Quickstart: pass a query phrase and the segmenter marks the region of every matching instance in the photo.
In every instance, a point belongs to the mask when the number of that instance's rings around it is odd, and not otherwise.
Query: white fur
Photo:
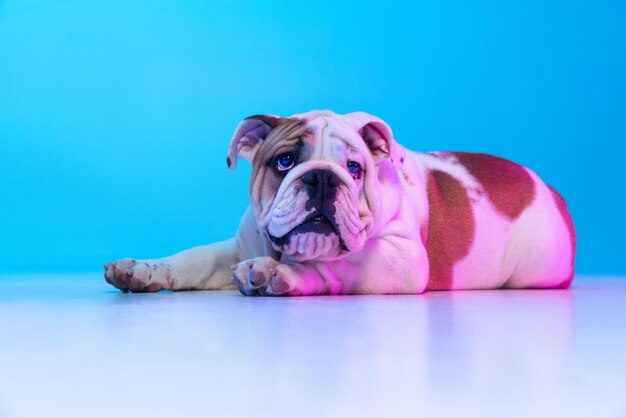
[[[475,219],[475,238],[468,255],[454,265],[453,289],[473,289],[551,287],[560,283],[571,273],[572,255],[569,232],[550,190],[536,174],[529,170],[536,189],[535,199],[516,220],[510,221],[493,207],[481,185],[452,154],[432,155],[407,151],[394,141],[387,160],[370,154],[358,134],[358,127],[369,122],[385,123],[362,112],[341,116],[327,111],[296,115],[306,119],[317,144],[311,160],[293,168],[281,185],[271,206],[256,214],[252,207],[245,214],[236,237],[225,242],[194,248],[160,260],[123,260],[107,265],[106,278],[116,286],[124,289],[124,278],[133,278],[133,286],[125,286],[133,291],[167,289],[230,289],[237,285],[244,294],[279,294],[300,295],[350,293],[371,294],[424,292],[428,283],[429,264],[422,230],[428,226],[429,206],[426,190],[427,173],[434,169],[448,173],[461,182],[468,192]],[[326,237],[312,233],[303,234],[282,249],[268,242],[267,233],[280,237],[307,218],[306,195],[295,187],[302,175],[317,166],[332,170],[342,181],[341,195],[334,207],[343,216],[342,235],[351,251],[338,255],[339,239],[333,235]],[[378,177],[359,184],[354,182],[344,169],[345,161],[359,158],[366,164],[376,159]],[[232,142],[229,155],[235,159],[238,145]],[[370,201],[364,202],[364,191],[370,191]],[[253,155],[255,150],[246,148],[246,152]]]

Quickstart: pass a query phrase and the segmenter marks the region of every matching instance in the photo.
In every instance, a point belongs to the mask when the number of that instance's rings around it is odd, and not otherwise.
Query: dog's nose
[[[306,185],[312,189],[316,189],[327,186],[330,188],[335,188],[339,185],[340,181],[336,174],[329,170],[321,169],[317,169],[309,172],[305,174],[302,178],[302,182]]]

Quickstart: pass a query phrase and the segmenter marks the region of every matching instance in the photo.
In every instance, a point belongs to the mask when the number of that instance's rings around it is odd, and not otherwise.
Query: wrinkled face
[[[264,116],[252,117],[252,132],[245,130],[244,146],[251,146],[250,158],[253,165],[250,187],[251,200],[260,230],[265,233],[273,248],[288,258],[299,261],[316,259],[321,260],[336,259],[362,249],[373,221],[373,214],[365,183],[376,181],[378,168],[371,150],[363,136],[363,130],[355,128],[353,120],[328,112],[312,112],[288,118],[279,118]]]

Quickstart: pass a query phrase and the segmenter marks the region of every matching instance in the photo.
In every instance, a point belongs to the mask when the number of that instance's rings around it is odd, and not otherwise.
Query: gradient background
[[[459,150],[487,152],[509,158],[533,168],[567,198],[579,233],[578,273],[590,274],[625,274],[624,163],[626,132],[626,1],[604,1],[484,0],[469,2],[460,0],[411,2],[181,1],[110,1],[0,0],[0,272],[83,272],[99,270],[105,262],[124,256],[156,257],[231,236],[247,203],[247,163],[233,173],[225,167],[226,146],[240,118],[257,113],[289,114],[328,108],[343,113],[361,109],[384,118],[392,127],[399,142],[416,150]]]

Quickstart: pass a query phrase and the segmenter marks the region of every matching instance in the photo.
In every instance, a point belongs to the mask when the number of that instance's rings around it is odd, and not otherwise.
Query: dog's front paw
[[[168,265],[164,263],[151,263],[125,258],[105,265],[105,277],[106,281],[115,287],[123,291],[142,292],[156,292],[163,289],[172,289],[174,284],[174,280]]]
[[[258,257],[251,259],[230,266],[233,273],[233,279],[237,285],[240,291],[243,295],[250,296],[263,295],[266,286],[271,281],[279,262],[270,257]]]
[[[297,288],[298,283],[301,282],[298,274],[291,266],[284,264],[278,264],[274,270],[271,278],[262,289],[265,294],[275,296],[286,296],[288,295],[293,296],[302,294]]]
[[[297,263],[281,263],[269,257],[257,257],[231,266],[233,273],[233,278],[242,293],[247,296],[303,296],[333,294],[338,294],[341,289],[338,282],[332,282],[330,286],[324,278],[311,267]]]
[[[290,295],[295,289],[295,284],[297,280],[297,274],[290,266],[283,264],[269,257],[258,257],[253,259],[247,260],[231,266],[233,273],[233,278],[239,289],[242,294],[247,296],[266,295],[278,296],[281,295]]]

